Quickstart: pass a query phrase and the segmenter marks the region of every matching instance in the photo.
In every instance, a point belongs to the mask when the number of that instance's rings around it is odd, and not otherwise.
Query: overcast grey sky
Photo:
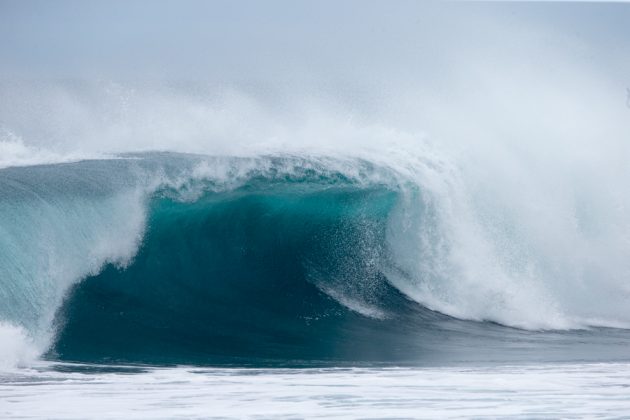
[[[593,66],[604,65],[622,75],[630,56],[630,4],[548,3],[498,3],[392,1],[319,1],[315,2],[273,1],[58,1],[0,0],[0,77],[7,79],[56,78],[144,79],[198,79],[217,82],[279,81],[363,80],[381,83],[385,80],[440,77],[453,62],[453,57],[473,51],[482,60],[499,60],[522,53],[523,47],[533,50],[553,47]]]

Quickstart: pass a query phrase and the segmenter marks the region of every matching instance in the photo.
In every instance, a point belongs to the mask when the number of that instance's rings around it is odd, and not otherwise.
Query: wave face
[[[0,303],[0,332],[20,354],[42,354],[62,360],[174,363],[283,363],[317,361],[408,361],[520,359],[529,354],[563,360],[569,350],[575,360],[613,353],[622,358],[628,338],[623,330],[597,329],[572,333],[566,326],[624,324],[627,313],[611,304],[607,308],[554,298],[558,284],[545,284],[545,276],[527,283],[517,276],[507,277],[500,264],[488,267],[487,243],[481,240],[471,213],[462,210],[463,199],[452,174],[437,160],[417,160],[413,168],[383,164],[383,160],[318,156],[267,156],[236,158],[146,152],[109,159],[1,169]],[[588,293],[610,293],[611,288]]]
[[[340,357],[361,357],[390,358],[396,349],[379,351],[371,344],[383,339],[392,328],[391,318],[423,314],[423,307],[410,301],[388,283],[381,270],[387,259],[387,251],[384,245],[388,216],[397,199],[395,192],[382,187],[363,187],[338,179],[315,179],[275,182],[252,180],[235,191],[203,194],[192,203],[159,195],[152,200],[147,233],[143,246],[131,265],[123,269],[112,266],[76,285],[62,311],[63,326],[55,348],[60,357],[91,361],[96,354],[99,358],[163,361],[179,360],[266,359],[278,358],[300,360]]]

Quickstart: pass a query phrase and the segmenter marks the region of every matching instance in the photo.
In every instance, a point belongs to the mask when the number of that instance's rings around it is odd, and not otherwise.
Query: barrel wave
[[[393,328],[393,319],[423,314],[423,310],[389,285],[381,270],[387,258],[384,242],[388,215],[396,199],[396,193],[385,188],[359,187],[336,182],[331,185],[314,181],[275,184],[261,179],[228,193],[205,193],[193,202],[183,202],[163,197],[152,200],[145,243],[131,265],[123,269],[111,266],[75,286],[61,312],[63,325],[55,349],[61,357],[82,360],[104,359],[149,360],[156,362],[260,360],[268,359],[297,360],[341,358],[390,358],[403,356],[397,348],[382,348],[372,345],[389,335],[403,337],[399,328]]]
[[[602,309],[584,306],[578,314],[561,299],[552,300],[555,286],[515,280],[518,267],[511,266],[513,277],[506,277],[501,265],[486,267],[485,278],[476,271],[481,263],[488,265],[486,243],[477,236],[472,248],[468,243],[475,231],[471,213],[462,210],[454,177],[431,158],[414,162],[413,173],[378,159],[314,156],[215,157],[166,153],[120,155],[110,159],[1,169],[1,296],[0,333],[11,344],[12,358],[31,352],[53,359],[94,362],[275,365],[378,362],[418,363],[539,359],[579,360],[607,353],[607,357],[623,358],[629,337],[623,329],[607,328],[612,320],[623,324],[625,314],[608,307],[610,319],[588,324],[589,315]]]

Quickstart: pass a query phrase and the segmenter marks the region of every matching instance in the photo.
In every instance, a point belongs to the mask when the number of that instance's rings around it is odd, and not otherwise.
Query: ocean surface
[[[558,265],[578,260],[523,253],[520,260],[495,249],[488,260],[488,237],[461,223],[484,227],[475,210],[453,206],[449,199],[459,187],[448,168],[428,159],[401,166],[375,157],[280,154],[234,157],[168,153],[134,153],[87,160],[0,168],[0,418],[143,418],[288,418],[311,417],[416,418],[519,416],[525,418],[576,417],[624,417],[630,415],[630,337],[628,312],[619,309],[627,299],[623,282],[596,283],[586,271],[606,261],[589,260],[573,290],[557,279]],[[516,231],[492,231],[499,244],[514,241],[513,250],[530,246]],[[477,282],[479,274],[504,282]]]
[[[177,367],[166,368],[108,365],[85,365],[58,363],[40,363],[14,373],[0,373],[0,415],[4,418],[53,418],[57,419],[106,418],[211,418],[215,419],[236,418],[428,418],[627,418],[630,414],[628,403],[628,385],[630,381],[630,364],[557,364],[537,366],[529,365],[493,367],[383,368],[264,369]]]

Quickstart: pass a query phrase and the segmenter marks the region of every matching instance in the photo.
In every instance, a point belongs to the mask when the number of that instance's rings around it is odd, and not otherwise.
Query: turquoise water
[[[113,159],[0,170],[2,197],[0,219],[4,234],[0,246],[2,265],[0,316],[19,354],[23,344],[49,360],[101,363],[181,364],[247,366],[315,366],[382,365],[415,366],[547,362],[626,361],[630,334],[624,329],[593,327],[574,329],[523,329],[437,311],[408,291],[413,287],[444,288],[426,272],[412,273],[399,253],[407,254],[417,248],[417,262],[436,260],[435,244],[414,248],[412,230],[420,224],[428,233],[418,241],[440,240],[439,214],[427,198],[430,193],[398,176],[394,170],[366,162],[281,156],[251,159],[169,154],[145,154]]]

